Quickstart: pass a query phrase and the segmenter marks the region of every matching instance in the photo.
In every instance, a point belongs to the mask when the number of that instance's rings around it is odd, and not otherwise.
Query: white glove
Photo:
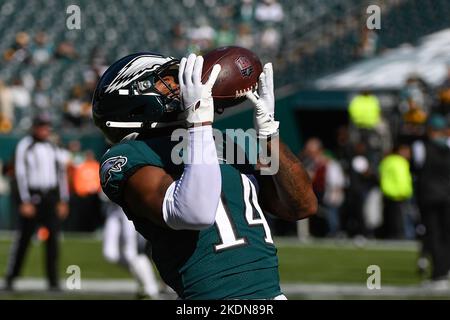
[[[250,91],[246,93],[246,97],[253,102],[255,106],[254,121],[255,129],[256,129],[259,137],[268,137],[278,133],[279,122],[274,120],[274,113],[275,104],[273,82],[273,72],[272,63],[268,63],[264,65],[263,71],[259,77],[258,88],[258,93]]]
[[[212,88],[222,67],[216,63],[213,68],[209,78],[205,84],[201,82],[203,63],[203,57],[190,54],[187,59],[182,57],[179,68],[179,80],[181,101],[185,111],[187,125],[200,124],[206,122],[212,122],[214,117],[214,105],[212,95]]]

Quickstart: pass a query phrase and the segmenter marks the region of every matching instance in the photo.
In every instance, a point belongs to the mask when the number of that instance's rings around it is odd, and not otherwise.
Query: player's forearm
[[[268,143],[268,149],[271,154],[272,159],[278,158],[279,163],[278,170],[275,174],[266,178],[272,186],[268,187],[276,194],[267,195],[268,198],[276,198],[268,201],[272,203],[267,206],[274,211],[276,215],[289,220],[299,220],[310,216],[316,213],[317,209],[317,199],[313,191],[311,182],[307,173],[298,159],[278,137]]]
[[[189,129],[190,133],[188,149],[189,154],[186,160],[184,171],[181,177],[170,186],[166,193],[163,205],[163,211],[164,219],[168,226],[174,229],[188,229],[199,230],[204,229],[214,224],[215,220],[215,216],[220,199],[221,193],[221,174],[214,142],[211,126],[205,127]]]
[[[199,230],[207,228],[214,224],[217,209],[221,194],[221,174],[211,126],[206,124],[214,122],[214,105],[212,95],[212,88],[216,80],[221,68],[218,64],[214,65],[206,83],[202,83],[203,57],[191,54],[186,58],[182,58],[179,67],[179,80],[181,100],[184,106],[186,117],[186,123],[189,128],[188,155],[183,155],[185,163],[184,171],[181,177],[170,186],[165,196],[163,204],[163,218],[167,225],[174,229],[188,229]]]

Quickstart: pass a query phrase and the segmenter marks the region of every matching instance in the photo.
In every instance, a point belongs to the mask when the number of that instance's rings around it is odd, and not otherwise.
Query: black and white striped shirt
[[[27,136],[20,140],[16,148],[15,163],[15,172],[20,198],[22,202],[26,202],[31,201],[30,190],[38,190],[43,192],[58,188],[61,200],[67,201],[69,196],[68,189],[66,166],[66,162],[64,159],[64,152],[55,145],[48,141],[40,141],[36,140],[31,136]]]

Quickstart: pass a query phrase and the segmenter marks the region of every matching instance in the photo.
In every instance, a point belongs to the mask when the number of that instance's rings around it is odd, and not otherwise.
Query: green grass
[[[313,283],[358,283],[365,284],[368,276],[366,272],[368,266],[373,264],[381,267],[381,276],[383,285],[407,285],[420,283],[420,279],[416,272],[415,265],[417,253],[414,249],[408,248],[393,249],[385,245],[367,248],[360,248],[350,245],[325,246],[321,245],[303,245],[293,242],[281,243],[278,248],[281,282],[286,283],[294,282]],[[101,240],[66,236],[61,243],[60,276],[65,276],[68,265],[78,265],[81,269],[82,277],[87,279],[130,278],[129,273],[124,268],[106,262],[102,255]],[[44,247],[39,241],[35,241],[30,248],[22,275],[26,277],[42,277],[44,273],[43,257]],[[0,240],[0,272],[5,272],[11,240]]]
[[[281,283],[293,283],[352,284],[365,286],[368,276],[366,270],[369,265],[378,265],[381,269],[381,277],[382,285],[412,285],[417,284],[422,280],[416,273],[416,259],[418,254],[414,245],[398,246],[394,247],[386,243],[376,244],[371,243],[364,247],[357,247],[350,242],[335,244],[331,242],[321,243],[301,244],[294,240],[276,239],[278,249]],[[106,262],[102,255],[102,245],[100,240],[93,238],[84,238],[67,234],[61,244],[60,277],[68,276],[65,271],[69,265],[78,265],[81,269],[81,276],[85,279],[131,279],[127,270],[119,266]],[[102,294],[67,292],[60,293],[44,292],[20,292],[0,293],[0,300],[7,299],[62,299],[66,300],[77,299],[134,299],[133,295],[117,292]],[[35,240],[30,247],[22,276],[35,278],[44,276],[44,247],[41,242]],[[404,297],[372,296],[326,296],[326,299],[439,299],[437,296],[429,297],[425,295]],[[0,273],[5,273],[11,242],[7,237],[0,241]],[[313,294],[308,296],[300,295],[289,295],[288,299],[313,299],[318,297]],[[449,299],[446,295],[443,299]]]
[[[81,270],[81,277],[86,278],[104,279],[113,278],[130,278],[128,271],[124,268],[107,262],[102,255],[102,246],[100,241],[95,239],[81,239],[77,237],[75,238],[66,238],[61,242],[60,259],[60,276],[63,278],[69,265],[78,265]],[[28,251],[22,275],[24,277],[41,277],[45,274],[44,261],[45,246],[39,241],[34,241]],[[11,244],[10,240],[0,240],[0,269],[3,274],[5,271]]]
[[[292,282],[315,283],[355,283],[365,284],[369,274],[367,274],[367,267],[371,265],[378,265],[381,270],[381,280],[384,285],[408,285],[420,283],[421,279],[416,272],[415,265],[417,256],[417,252],[409,250],[373,249],[354,248],[350,247],[343,248],[335,247],[330,248],[326,247],[310,247],[284,246],[278,249],[279,257],[281,282],[286,283]]]

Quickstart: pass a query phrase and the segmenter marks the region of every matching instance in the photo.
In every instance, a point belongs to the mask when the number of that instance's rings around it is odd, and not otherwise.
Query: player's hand
[[[25,203],[21,203],[19,207],[19,213],[25,218],[32,218],[34,217],[36,213],[36,209],[34,205],[32,203],[28,202],[23,202]]]
[[[212,70],[209,78],[204,85],[201,81],[203,65],[203,57],[190,54],[188,58],[182,58],[179,69],[179,80],[181,101],[185,110],[186,116],[186,121],[188,125],[203,124],[210,124],[213,122],[214,114],[214,104],[212,96],[212,88],[222,67],[216,63]]]
[[[254,121],[255,129],[257,130],[258,136],[267,137],[278,133],[279,122],[275,121],[274,114],[275,103],[273,81],[273,70],[272,63],[268,63],[264,65],[263,71],[259,77],[257,93],[249,91],[246,95],[247,98],[252,101],[255,106]]]
[[[65,220],[67,217],[69,213],[69,207],[67,203],[68,202],[61,201],[57,203],[56,208],[56,213],[60,220]]]

